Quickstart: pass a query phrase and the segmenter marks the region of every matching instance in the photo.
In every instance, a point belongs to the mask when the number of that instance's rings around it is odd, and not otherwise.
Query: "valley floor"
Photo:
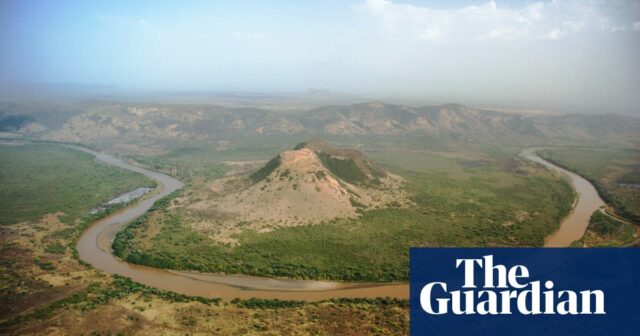
[[[238,222],[239,233],[232,236],[238,244],[223,244],[193,227],[211,218],[188,210],[189,203],[211,197],[214,202],[216,195],[208,191],[208,184],[188,185],[183,195],[166,208],[151,213],[147,220],[139,221],[119,234],[114,244],[115,254],[129,262],[162,268],[208,272],[240,273],[261,276],[375,282],[406,281],[408,277],[408,249],[412,246],[542,246],[546,237],[557,229],[560,222],[570,210],[574,197],[571,187],[567,182],[539,166],[519,157],[498,158],[482,153],[459,153],[455,155],[422,151],[391,151],[371,153],[373,158],[407,180],[405,188],[411,196],[412,205],[407,207],[392,207],[362,211],[359,217],[326,221],[312,225],[276,228],[267,232],[256,232],[245,222]]]
[[[308,226],[278,228],[264,234],[246,229],[236,236],[239,246],[221,244],[193,229],[190,222],[197,218],[178,203],[152,212],[147,219],[123,232],[115,246],[118,253],[127,260],[167,268],[290,277],[358,281],[394,281],[407,279],[408,246],[540,246],[570,209],[574,194],[566,182],[538,166],[511,155],[496,155],[479,152],[440,152],[395,150],[368,153],[371,158],[388,169],[406,178],[414,206],[363,211],[358,218],[330,221]],[[72,250],[78,234],[98,217],[84,215],[97,201],[80,197],[73,207],[64,208],[0,227],[1,292],[3,305],[0,311],[0,332],[10,334],[197,334],[242,335],[247,334],[398,335],[408,334],[408,309],[406,301],[387,299],[345,299],[310,303],[298,301],[242,300],[226,301],[188,297],[143,286],[121,277],[107,275],[79,262]],[[595,215],[590,230],[621,240],[628,239],[629,230]],[[207,183],[222,175],[221,171],[208,177],[194,173],[193,180],[203,181],[202,185],[190,183],[181,198],[183,203],[198,197],[209,197],[206,192]],[[105,169],[103,178],[110,185],[125,185],[131,189],[149,182]],[[65,163],[96,172],[90,158],[72,155],[74,160]],[[88,184],[106,200],[121,191]],[[13,162],[27,166],[35,162],[31,157]],[[71,222],[62,210],[76,214]],[[70,188],[70,200],[78,191]],[[588,234],[584,242],[594,241]]]

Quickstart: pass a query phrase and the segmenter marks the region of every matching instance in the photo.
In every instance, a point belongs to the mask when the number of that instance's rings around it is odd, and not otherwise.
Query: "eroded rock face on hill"
[[[250,228],[263,232],[280,227],[315,224],[336,218],[354,218],[361,211],[369,209],[408,205],[409,201],[401,187],[403,181],[401,177],[383,171],[373,165],[361,152],[353,150],[335,149],[323,142],[315,141],[298,145],[294,150],[285,151],[267,163],[264,167],[250,175],[246,182],[249,186],[230,192],[230,189],[238,188],[238,181],[231,177],[214,182],[211,186],[211,191],[221,196],[190,204],[189,209],[195,212],[215,214],[214,218],[203,218],[192,223],[194,228],[224,242],[236,243],[230,236],[246,228]]]

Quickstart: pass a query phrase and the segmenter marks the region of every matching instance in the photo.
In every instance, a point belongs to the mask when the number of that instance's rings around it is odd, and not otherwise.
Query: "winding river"
[[[566,247],[583,236],[588,226],[591,215],[605,205],[605,202],[601,199],[593,185],[588,181],[576,173],[569,171],[543,159],[535,153],[544,148],[529,148],[522,151],[520,155],[527,159],[541,164],[551,169],[562,173],[570,179],[578,198],[571,213],[565,218],[556,232],[547,237],[544,247]]]
[[[403,283],[382,284],[378,283],[346,283],[325,281],[278,279],[241,275],[230,275],[166,270],[124,262],[113,255],[111,246],[117,232],[130,222],[143,214],[159,199],[183,187],[183,183],[172,177],[128,164],[115,157],[77,146],[68,146],[75,149],[92,154],[98,159],[108,164],[142,174],[157,181],[162,188],[151,197],[137,203],[132,206],[96,222],[83,233],[77,242],[77,250],[81,259],[91,264],[96,268],[109,273],[130,277],[134,281],[150,286],[183,294],[210,298],[219,297],[225,299],[239,298],[243,299],[254,298],[315,301],[343,297],[382,297],[409,298],[409,284]]]
[[[79,239],[77,247],[80,258],[102,271],[129,277],[134,281],[150,286],[187,295],[228,299],[239,298],[243,299],[254,298],[313,301],[343,297],[390,297],[406,299],[410,296],[408,283],[346,283],[325,281],[278,279],[241,275],[207,274],[203,273],[165,270],[146,266],[130,264],[115,257],[112,253],[111,245],[116,233],[131,221],[145,213],[157,200],[183,187],[183,183],[169,176],[128,164],[115,157],[77,146],[68,146],[93,155],[98,159],[108,164],[142,174],[157,181],[160,185],[158,192],[132,206],[96,222],[83,233]],[[591,184],[578,175],[551,164],[535,154],[536,149],[526,149],[520,155],[526,158],[568,175],[572,181],[579,197],[573,212],[562,223],[559,230],[548,238],[546,247],[566,246],[583,235],[591,214],[604,204]]]

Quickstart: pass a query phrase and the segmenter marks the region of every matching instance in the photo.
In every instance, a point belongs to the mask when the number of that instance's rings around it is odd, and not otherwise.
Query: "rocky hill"
[[[224,230],[213,232],[213,236],[226,237],[235,232],[236,224],[240,223],[260,231],[267,231],[276,227],[312,224],[335,218],[345,218],[358,216],[359,211],[367,209],[407,205],[409,201],[401,187],[403,179],[377,167],[360,152],[355,150],[334,148],[324,141],[314,140],[298,145],[292,150],[284,151],[248,177],[249,185],[236,191],[226,192],[230,182],[229,178],[218,181],[210,187],[221,196],[191,204],[190,208],[195,211],[212,210],[216,213],[225,213],[215,223],[201,224],[196,228],[202,230],[225,227]]]

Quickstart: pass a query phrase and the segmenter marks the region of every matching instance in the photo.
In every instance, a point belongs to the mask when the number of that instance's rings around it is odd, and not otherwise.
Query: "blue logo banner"
[[[411,248],[410,254],[410,335],[640,335],[640,249],[606,248],[581,249],[577,248]]]

